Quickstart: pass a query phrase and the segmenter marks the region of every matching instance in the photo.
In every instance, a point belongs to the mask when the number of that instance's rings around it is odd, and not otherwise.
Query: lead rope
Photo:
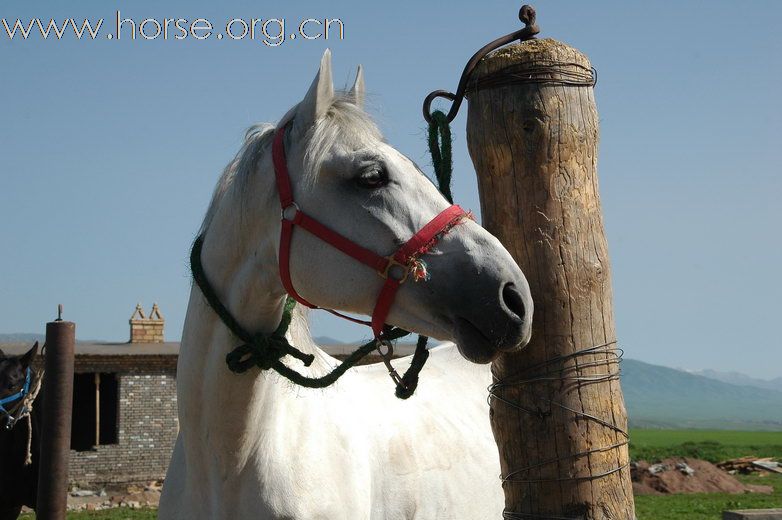
[[[32,448],[33,426],[32,421],[33,405],[41,389],[44,372],[42,368],[40,372],[35,374],[35,381],[32,387],[32,389],[25,398],[25,404],[23,405],[26,410],[26,417],[28,431],[26,453],[24,466],[28,466],[32,464]]]
[[[439,190],[449,203],[453,203],[451,188],[452,170],[452,137],[447,116],[441,111],[437,110],[433,114],[428,126],[428,145]],[[414,355],[410,366],[401,379],[401,383],[397,383],[395,394],[399,399],[406,399],[412,395],[417,387],[419,374],[430,355],[427,349],[428,337],[419,334]]]

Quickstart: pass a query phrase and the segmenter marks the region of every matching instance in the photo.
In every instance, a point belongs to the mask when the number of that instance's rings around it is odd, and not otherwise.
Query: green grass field
[[[687,430],[668,430],[634,429],[630,431],[630,454],[632,460],[641,460],[654,461],[673,456],[685,456],[707,460],[714,463],[729,459],[747,456],[782,458],[782,432],[749,431]]]
[[[695,430],[659,430],[635,429],[630,431],[630,447],[631,459],[653,461],[676,456],[694,457],[714,462],[746,456],[782,458],[782,432]],[[748,484],[772,485],[775,490],[772,495],[756,494],[733,495],[720,493],[710,494],[685,494],[661,496],[636,496],[637,520],[719,520],[723,510],[782,507],[782,475],[771,475],[760,477],[756,475],[744,476],[738,475],[739,480]]]
[[[782,475],[770,475],[765,477],[751,476],[738,476],[739,480],[748,484],[774,485],[774,493],[769,495],[753,493],[738,495],[720,493],[706,494],[683,494],[659,496],[648,495],[635,497],[636,509],[638,520],[720,520],[723,510],[778,508],[782,507]]]

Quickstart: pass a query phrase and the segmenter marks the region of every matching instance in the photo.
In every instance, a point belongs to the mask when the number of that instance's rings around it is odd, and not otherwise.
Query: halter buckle
[[[6,420],[5,426],[5,430],[12,430],[15,425],[18,419],[13,416],[10,414],[6,414],[5,420]]]
[[[395,259],[393,255],[386,257],[387,263],[385,267],[382,271],[377,271],[382,278],[386,279],[390,278],[396,281],[400,284],[404,283],[407,279],[410,273],[410,269],[409,265],[401,263]],[[402,271],[403,274],[401,278],[396,278],[390,274],[390,269],[396,266],[399,267]]]

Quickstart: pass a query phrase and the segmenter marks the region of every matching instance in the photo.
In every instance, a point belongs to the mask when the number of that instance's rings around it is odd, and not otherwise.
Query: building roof
[[[76,356],[178,356],[180,343],[176,342],[154,343],[121,343],[77,342],[75,348]],[[322,349],[332,356],[350,354],[356,349],[357,345],[347,344],[340,344],[336,345],[321,345]],[[0,343],[0,348],[7,355],[19,355],[27,351],[32,345],[28,343]],[[413,353],[416,345],[400,343],[393,348],[396,355],[409,355]]]
[[[152,343],[109,343],[87,342],[77,342],[75,346],[75,354],[78,356],[177,356],[179,351],[179,342]],[[10,343],[6,344],[0,344],[0,347],[6,355],[18,355],[27,351],[32,345],[28,343]]]

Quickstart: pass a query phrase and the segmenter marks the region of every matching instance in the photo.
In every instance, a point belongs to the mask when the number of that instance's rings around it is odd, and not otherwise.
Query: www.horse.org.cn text
[[[232,18],[222,23],[215,23],[205,18],[188,19],[182,18],[153,18],[135,19],[123,16],[118,9],[113,20],[103,18],[78,20],[74,18],[52,19],[31,18],[26,20],[5,18],[0,19],[2,26],[2,36],[11,41],[25,41],[29,39],[53,39],[74,38],[78,40],[97,40],[102,39],[115,41],[128,40],[167,40],[179,41],[188,39],[203,40],[248,40],[272,47],[277,47],[290,40],[344,40],[344,22],[339,18],[307,18],[291,24],[287,23],[285,18]]]

